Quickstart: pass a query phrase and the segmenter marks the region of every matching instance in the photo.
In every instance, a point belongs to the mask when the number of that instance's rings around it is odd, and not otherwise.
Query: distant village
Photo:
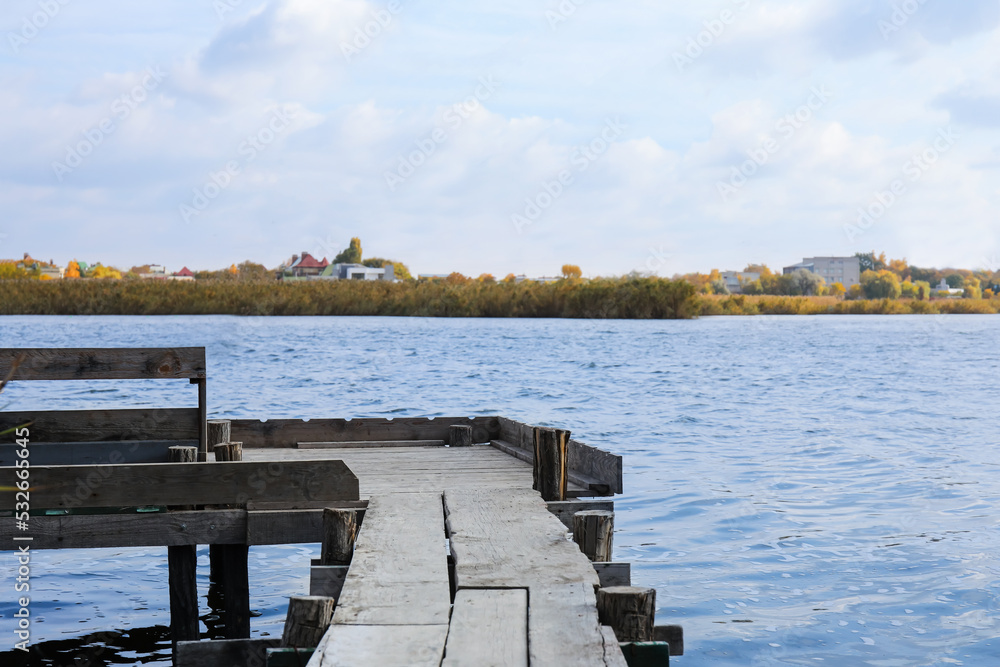
[[[810,257],[784,267],[777,272],[762,264],[750,264],[742,271],[730,270],[676,275],[672,278],[690,282],[700,293],[710,295],[750,295],[829,296],[851,299],[912,298],[991,298],[1000,294],[1000,270],[928,269],[909,265],[905,260],[891,260],[871,252],[845,256]],[[61,268],[53,260],[43,261],[25,253],[21,259],[0,259],[0,279],[64,280],[69,279],[125,279],[179,281],[223,279],[250,280],[274,280],[290,282],[351,280],[394,282],[444,280],[450,282],[495,282],[518,283],[525,281],[545,283],[568,279],[582,279],[582,272],[577,265],[563,265],[560,275],[536,277],[510,274],[499,280],[487,273],[474,278],[455,273],[411,275],[407,266],[400,262],[379,258],[362,259],[360,239],[355,239],[331,261],[326,257],[320,259],[307,251],[294,254],[274,269],[249,261],[220,270],[194,272],[185,266],[174,272],[159,264],[135,265],[128,270],[75,260]]]

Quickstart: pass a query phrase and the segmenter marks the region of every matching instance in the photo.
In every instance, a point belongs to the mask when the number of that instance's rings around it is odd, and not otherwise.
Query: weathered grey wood
[[[465,424],[473,427],[474,442],[487,442],[499,435],[499,422],[497,417],[440,417],[431,419],[402,417],[393,419],[378,418],[346,419],[282,419],[265,421],[232,419],[232,439],[243,441],[246,448],[295,447],[298,442],[323,442],[379,440],[384,441],[413,440],[448,440],[450,425]]]
[[[614,495],[608,484],[569,469],[567,473],[567,479],[571,484],[567,492],[567,497],[574,497],[574,495],[585,496],[601,495],[605,496]],[[535,459],[532,451],[523,449],[503,440],[491,440],[490,445],[494,448],[529,464],[533,464]],[[588,490],[590,492],[577,493],[572,485]]]
[[[198,388],[199,432],[199,453],[198,458],[199,462],[206,462],[208,454],[207,413],[207,379],[203,377],[199,379],[192,379],[190,383],[197,384]]]
[[[192,463],[197,462],[197,455],[198,451],[197,447],[185,446],[170,446],[168,449],[168,462],[175,463]]]
[[[444,447],[445,440],[396,440],[390,441],[376,440],[374,441],[321,442],[300,442],[295,444],[298,449],[375,449],[391,447]]]
[[[566,450],[570,436],[570,431],[555,429],[535,428],[534,436],[533,488],[539,492],[545,501],[565,501],[568,481],[567,476],[568,469],[567,465]]]
[[[463,425],[453,425],[449,427],[449,445],[452,447],[466,447],[473,445],[473,430],[471,426]]]
[[[620,586],[599,589],[597,593],[597,607],[601,623],[613,628],[619,642],[645,642],[652,641],[655,616],[655,603],[656,591],[652,588],[645,588]]]
[[[448,625],[335,625],[330,628],[306,667],[440,667],[448,631]]]
[[[212,419],[207,421],[206,425],[207,433],[207,441],[209,449],[212,450],[216,445],[230,442],[232,440],[231,435],[231,424],[230,420],[222,419]]]
[[[335,566],[313,565],[310,569],[310,595],[323,596],[339,599],[344,585],[349,568],[348,566]]]
[[[335,605],[335,598],[311,595],[290,597],[281,643],[282,647],[303,647],[312,648],[317,646],[331,623]]]
[[[248,546],[243,544],[218,545],[218,579],[221,586],[224,603],[222,618],[226,639],[250,638],[250,615],[248,565]]]
[[[560,667],[565,665],[603,667],[608,664],[605,655],[605,643],[601,632],[596,608],[594,587],[584,583],[531,586],[529,593],[529,659],[532,667]]]
[[[449,489],[444,493],[452,553],[456,563],[456,588],[521,588],[536,583],[551,585],[566,583],[586,583],[593,588],[599,585],[599,579],[591,563],[567,537],[564,525],[547,510],[545,503],[535,491],[514,489],[484,490],[465,490]]]
[[[24,357],[14,375],[13,381],[38,380],[123,379],[181,379],[202,378],[206,377],[205,348],[200,347],[182,348],[30,348],[0,349],[0,377],[6,377],[14,361],[23,353]]]
[[[171,637],[173,642],[196,640],[199,638],[199,624],[196,576],[197,557],[195,545],[168,547],[168,567],[171,628]]]
[[[175,667],[266,667],[266,649],[279,647],[280,642],[279,638],[265,637],[267,638],[200,641],[186,641],[177,643],[175,651]]]
[[[285,503],[288,510],[294,508],[299,501],[321,501],[359,500],[358,480],[341,460],[289,462],[232,462],[205,464],[178,463],[123,465],[32,467],[32,509],[47,509],[90,507],[128,507],[152,505],[252,504],[255,499]],[[0,469],[0,483],[13,486],[15,481],[14,468]],[[13,494],[0,494],[0,509],[12,509],[15,501]]]
[[[573,517],[577,512],[591,510],[597,510],[614,512],[614,501],[606,500],[568,500],[566,501],[551,501],[546,503],[549,511],[562,521],[569,531],[573,531]]]
[[[628,667],[628,664],[622,652],[621,648],[612,628],[605,626],[600,627],[601,632],[604,643],[604,656],[606,667]]]
[[[247,516],[247,543],[253,545],[321,542],[323,534],[323,508],[318,509],[280,510],[258,510],[249,512]],[[340,507],[352,507],[359,511],[359,519],[368,501],[339,501],[335,503],[329,502],[325,505],[336,505]]]
[[[215,459],[217,462],[236,461],[243,461],[243,448],[241,442],[228,442],[214,445],[213,450],[215,454]]]
[[[377,495],[370,499],[362,530],[358,535],[350,568],[334,617],[335,624],[403,625],[447,624],[451,605],[442,501],[440,494],[422,493]]]
[[[31,443],[31,465],[84,465],[168,462],[168,448],[175,445],[184,446],[197,445],[197,440],[190,441],[140,441],[76,443]],[[0,467],[13,466],[16,460],[16,444],[0,444]]]
[[[461,590],[456,592],[444,660],[441,667],[528,667],[528,591],[524,589],[486,589],[482,590]]]
[[[631,586],[631,564],[627,562],[615,563],[617,562],[594,562],[593,565],[597,573],[600,580],[600,586],[603,588],[615,586]]]
[[[148,440],[199,440],[198,408],[167,408],[163,409],[138,409],[55,411],[20,411],[0,412],[0,431],[31,422],[32,445],[47,443],[139,441]]]
[[[600,510],[586,510],[574,514],[573,538],[583,552],[592,562],[610,562],[613,558],[613,547],[614,513]]]
[[[666,642],[669,644],[671,656],[680,656],[684,654],[684,647],[683,628],[679,625],[667,625],[663,626],[654,626],[653,631],[653,641]]]
[[[326,508],[323,513],[323,535],[321,559],[323,565],[349,565],[353,554],[358,528],[357,513],[352,509]]]

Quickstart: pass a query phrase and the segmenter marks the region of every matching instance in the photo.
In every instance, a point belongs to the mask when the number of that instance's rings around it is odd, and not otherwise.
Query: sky
[[[367,256],[401,260],[415,273],[556,275],[564,263],[578,264],[586,276],[743,269],[750,262],[779,267],[811,257],[877,250],[920,266],[1000,269],[1000,0],[712,0],[700,2],[567,0],[454,2],[450,0],[163,0],[155,4],[118,0],[4,0],[0,17],[0,257],[95,261],[124,268],[150,263],[213,270],[249,259],[273,268],[296,252],[331,258],[357,235]]]

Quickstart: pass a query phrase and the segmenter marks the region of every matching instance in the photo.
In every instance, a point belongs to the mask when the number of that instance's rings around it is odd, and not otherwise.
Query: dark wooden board
[[[582,494],[571,486],[567,489],[566,497],[571,498],[594,496],[609,496],[614,495],[608,483],[582,474],[577,470],[569,469],[567,473],[567,478],[570,483],[585,490]],[[533,464],[534,454],[532,450],[523,449],[503,440],[491,440],[490,445],[499,450],[522,461]]]
[[[176,667],[228,667],[232,666],[263,667],[266,663],[266,649],[280,646],[280,637],[267,638],[200,641],[186,641],[178,642],[174,658]]]
[[[71,411],[22,411],[0,412],[0,432],[31,422],[29,427],[30,442],[96,442],[130,440],[199,440],[199,408],[169,408],[157,409],[89,410]]]
[[[336,442],[426,440],[448,440],[450,425],[468,425],[473,427],[473,442],[485,443],[499,435],[499,421],[497,417],[469,417],[401,418],[391,419],[380,418],[340,419],[280,419],[264,421],[240,419],[231,420],[233,440],[243,442],[245,448],[294,447],[301,442]]]
[[[13,377],[13,381],[44,380],[124,379],[194,379],[206,377],[205,347],[179,347],[175,348],[0,348],[0,378],[6,378],[17,359],[23,358]]]
[[[198,446],[198,440],[182,440],[180,441],[132,441],[89,443],[32,443],[29,448],[31,465],[49,466],[66,465],[75,465],[161,463],[168,461],[168,449],[172,446]],[[12,444],[0,444],[0,467],[13,466],[18,459],[16,452],[20,448]]]
[[[153,505],[251,505],[256,501],[282,502],[291,510],[297,502],[359,500],[358,479],[341,460],[292,462],[216,462],[200,464],[176,463],[83,466],[32,466],[30,476],[30,503],[33,510],[69,508],[146,506]],[[0,485],[12,487],[17,480],[14,468],[1,468]],[[0,494],[0,510],[15,509],[15,493]]]

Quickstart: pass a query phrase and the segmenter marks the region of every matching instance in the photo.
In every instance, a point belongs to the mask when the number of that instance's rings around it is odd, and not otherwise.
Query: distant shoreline
[[[289,283],[266,281],[139,281],[133,280],[47,281],[25,280],[0,281],[0,315],[110,315],[385,316],[491,318],[670,319],[719,316],[876,314],[1000,314],[1000,296],[989,299],[936,299],[925,301],[913,299],[846,300],[836,297],[748,295],[698,295],[688,282],[656,278],[616,278],[588,280],[570,279],[547,283],[447,282],[322,281]]]

